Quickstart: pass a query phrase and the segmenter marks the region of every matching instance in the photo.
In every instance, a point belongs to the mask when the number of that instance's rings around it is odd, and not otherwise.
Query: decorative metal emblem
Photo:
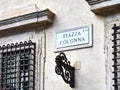
[[[56,74],[61,75],[63,79],[65,82],[66,83],[70,85],[70,87],[74,88],[72,87],[76,86],[74,84],[74,76],[75,68],[71,66],[70,65],[70,61],[67,60],[66,56],[62,51],[60,54],[56,56],[55,60],[56,64],[55,69]]]

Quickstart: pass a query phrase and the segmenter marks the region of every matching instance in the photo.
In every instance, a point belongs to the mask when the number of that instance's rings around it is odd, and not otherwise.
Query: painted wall
[[[45,81],[45,90],[105,90],[106,86],[105,85],[105,69],[104,50],[104,28],[103,17],[97,16],[93,14],[90,10],[90,6],[83,0],[75,0],[77,1],[69,0],[60,0],[62,1],[56,0],[41,0],[42,3],[39,4],[40,9],[45,9],[46,7],[53,11],[56,15],[56,17],[54,23],[52,27],[46,29],[46,54]],[[82,49],[74,50],[67,51],[65,52],[68,58],[71,62],[73,65],[76,61],[80,61],[81,63],[81,69],[75,71],[76,77],[75,75],[76,83],[76,87],[73,89],[70,88],[69,85],[66,85],[60,76],[56,75],[55,70],[54,72],[55,66],[55,56],[59,54],[58,53],[54,53],[53,33],[58,30],[63,30],[68,28],[72,28],[74,27],[87,25],[88,24],[93,24],[93,47],[91,48],[86,48]]]
[[[1,15],[6,11],[22,7],[31,4],[36,4],[40,9],[41,10],[48,8],[56,14],[55,21],[54,19],[54,24],[46,29],[46,49],[45,53],[46,53],[45,59],[45,63],[43,63],[43,59],[41,59],[41,62],[39,60],[38,65],[38,67],[40,62],[41,64],[39,65],[44,65],[41,69],[41,75],[38,70],[37,76],[38,80],[37,78],[36,80],[41,83],[37,83],[37,87],[41,88],[41,90],[51,90],[106,90],[105,75],[105,65],[104,46],[104,21],[103,23],[104,18],[96,15],[90,11],[90,7],[86,1],[84,0],[75,0],[77,1],[69,0],[29,0],[29,2],[26,0],[11,0],[13,1],[5,0],[0,0],[0,5]],[[65,52],[67,56],[68,60],[70,60],[72,65],[74,65],[76,61],[77,61],[81,62],[81,66],[80,70],[75,70],[75,88],[70,88],[62,79],[62,78],[55,73],[55,58],[58,53],[54,53],[54,32],[60,30],[62,30],[75,27],[88,25],[89,24],[93,24],[93,47],[89,48],[66,51]],[[7,36],[5,35],[1,36],[0,40],[2,44],[14,42],[19,41],[23,39],[23,41],[27,39],[27,40],[31,38],[28,37],[34,35],[36,40],[40,37],[39,34],[38,37],[33,33],[32,33],[26,37],[27,33],[26,34],[16,33],[19,35],[11,35]],[[44,80],[40,79],[41,76],[42,78],[45,73]],[[22,39],[21,37],[25,36]],[[15,37],[19,37],[19,38],[15,38]]]

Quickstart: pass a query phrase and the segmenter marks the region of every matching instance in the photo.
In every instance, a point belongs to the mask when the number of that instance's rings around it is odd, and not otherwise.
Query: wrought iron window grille
[[[112,45],[113,51],[113,53],[112,53],[114,57],[113,56],[113,60],[112,58],[114,64],[113,65],[114,71],[113,72],[114,76],[113,81],[114,79],[114,83],[113,87],[114,85],[114,90],[120,90],[120,26],[117,26],[115,23],[112,29],[113,29],[113,35],[112,33],[113,38],[112,43],[113,41],[113,47]]]
[[[25,41],[24,43],[22,42],[14,44],[13,43],[11,44],[4,45],[0,47],[0,90],[35,90],[35,48],[36,44],[31,41]]]
[[[55,60],[56,64],[55,69],[56,74],[61,75],[63,79],[65,82],[66,83],[70,85],[70,87],[74,88],[75,86],[74,82],[75,83],[74,77],[75,75],[74,76],[75,72],[75,68],[71,66],[70,65],[70,61],[68,61],[66,56],[65,53],[61,52],[60,54],[56,56]]]

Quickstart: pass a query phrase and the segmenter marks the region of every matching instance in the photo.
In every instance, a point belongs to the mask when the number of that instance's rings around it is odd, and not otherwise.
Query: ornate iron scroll
[[[63,79],[66,83],[70,85],[71,88],[72,86],[72,89],[75,85],[74,84],[74,76],[75,68],[71,66],[70,65],[70,61],[67,60],[66,55],[62,52],[57,56],[56,56],[55,60],[56,64],[55,69],[56,74],[61,75]]]

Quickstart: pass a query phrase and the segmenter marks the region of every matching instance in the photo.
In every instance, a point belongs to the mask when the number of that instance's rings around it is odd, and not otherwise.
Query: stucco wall
[[[0,5],[1,15],[3,11],[5,11],[17,8],[28,5],[29,4],[37,4],[37,5],[40,9],[41,10],[48,8],[56,14],[55,20],[53,25],[46,29],[46,51],[43,53],[46,53],[45,60],[45,64],[43,62],[43,58],[42,61],[38,61],[38,65],[36,66],[43,65],[44,65],[41,69],[41,74],[38,70],[37,77],[37,81],[41,82],[36,84],[43,90],[106,90],[105,77],[105,68],[104,49],[104,26],[103,17],[98,16],[94,14],[90,11],[90,7],[86,1],[84,0],[74,0],[76,1],[70,0],[29,0],[29,2],[26,0],[11,0],[13,1],[5,0],[0,0]],[[89,48],[66,51],[65,52],[72,65],[77,61],[81,61],[81,69],[75,71],[75,88],[70,88],[62,79],[62,78],[55,73],[55,58],[58,53],[54,53],[54,42],[53,33],[58,30],[62,30],[64,29],[71,28],[79,26],[84,26],[89,24],[93,24],[93,47]],[[32,39],[39,43],[38,39],[39,39],[40,36],[29,32],[31,34],[27,36],[27,32],[23,34],[21,33],[16,33],[20,35],[17,35],[1,36],[0,41],[2,44],[14,42],[18,41],[31,39],[30,36],[36,36],[32,38]],[[38,77],[43,77],[44,73],[45,74],[44,78],[45,82],[44,82]],[[41,32],[34,32],[38,34]],[[42,71],[42,70],[46,70],[44,71]]]
[[[45,90],[105,90],[106,86],[105,81],[105,68],[104,51],[103,46],[104,48],[104,29],[103,18],[99,16],[94,15],[90,10],[90,6],[83,0],[75,0],[77,1],[69,0],[60,0],[62,1],[56,0],[41,0],[42,3],[38,4],[41,9],[47,8],[46,7],[53,11],[56,15],[56,17],[54,23],[52,27],[46,29],[46,51],[45,78]],[[81,63],[81,69],[75,71],[76,76],[75,77],[76,82],[75,86],[76,85],[74,89],[70,88],[69,85],[66,85],[62,78],[55,73],[55,56],[59,53],[54,53],[53,34],[55,31],[74,27],[87,25],[88,24],[93,24],[93,43],[94,43],[92,48],[86,48],[82,49],[74,50],[67,51],[65,52],[68,58],[71,62],[73,65],[76,61],[80,61]]]
[[[10,0],[12,1],[6,0],[0,0],[0,4],[1,12],[4,11],[8,12],[6,11],[12,9],[10,10],[14,9],[19,8],[22,6],[24,6],[35,3],[35,0],[28,0],[30,1],[24,0],[20,0],[22,1],[16,0]]]

